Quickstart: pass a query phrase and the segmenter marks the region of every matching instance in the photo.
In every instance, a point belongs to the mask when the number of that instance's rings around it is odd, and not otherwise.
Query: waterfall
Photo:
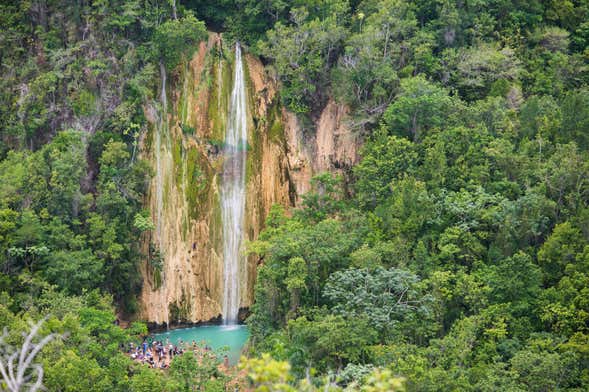
[[[224,161],[221,185],[221,201],[223,236],[224,277],[223,320],[224,324],[233,324],[237,322],[240,302],[240,270],[245,259],[241,253],[241,246],[243,241],[245,198],[245,179],[247,136],[246,100],[245,83],[240,46],[238,42],[235,49],[234,78],[224,145]]]
[[[155,212],[155,236],[157,243],[158,250],[163,253],[164,247],[164,241],[163,237],[164,227],[164,208],[165,179],[166,173],[170,173],[171,159],[169,152],[171,150],[168,123],[168,112],[166,84],[167,83],[166,74],[166,70],[163,62],[160,62],[161,90],[160,101],[161,99],[161,109],[159,113],[158,125],[155,131],[155,145],[154,149],[156,164],[155,189],[155,201],[156,205]],[[161,303],[167,303],[166,294],[166,290],[160,290],[159,294]],[[168,329],[170,322],[169,317],[169,313],[165,311],[164,319],[155,321],[164,322]]]

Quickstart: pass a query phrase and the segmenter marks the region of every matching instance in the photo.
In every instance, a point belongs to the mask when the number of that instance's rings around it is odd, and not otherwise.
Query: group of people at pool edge
[[[127,353],[134,360],[143,364],[146,364],[153,368],[164,369],[168,369],[174,357],[181,355],[191,349],[195,354],[201,356],[206,354],[216,356],[210,346],[208,346],[204,340],[199,343],[193,340],[190,345],[180,339],[176,346],[166,338],[165,342],[146,337],[141,344],[137,345],[131,341],[125,349]],[[229,360],[227,355],[223,355],[223,365],[229,369]]]

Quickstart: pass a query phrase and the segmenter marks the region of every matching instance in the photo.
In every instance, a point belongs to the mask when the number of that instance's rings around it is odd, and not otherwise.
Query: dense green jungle
[[[312,391],[588,391],[589,382],[589,0],[0,0],[0,330],[0,390],[13,391]],[[188,352],[174,358],[166,369],[156,369],[127,355],[130,341],[138,345],[152,330],[151,320],[141,316],[146,269],[159,286],[165,278],[165,250],[155,247],[157,216],[150,208],[150,186],[160,175],[146,149],[154,144],[153,112],[166,113],[189,61],[214,34],[222,36],[227,53],[237,44],[248,57],[246,73],[257,60],[278,89],[269,113],[290,113],[299,123],[306,140],[313,140],[323,109],[333,102],[346,110],[345,125],[354,135],[359,158],[351,165],[313,174],[305,193],[270,208],[260,232],[245,242],[243,252],[257,265],[246,321],[250,334],[239,365],[226,368],[213,356]],[[211,186],[205,159],[185,154],[196,185],[202,180],[203,195]],[[196,140],[194,127],[180,125],[184,139]],[[180,319],[183,305],[172,304],[168,313]],[[275,120],[255,117],[256,130]],[[222,143],[211,138],[205,148],[216,151]],[[281,125],[271,129],[281,144]],[[213,205],[195,200],[194,208]]]

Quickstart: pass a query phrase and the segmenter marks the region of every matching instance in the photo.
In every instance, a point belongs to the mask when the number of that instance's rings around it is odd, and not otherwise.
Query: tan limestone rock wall
[[[149,203],[156,229],[151,240],[151,252],[148,245],[147,260],[141,265],[144,283],[140,303],[140,318],[160,324],[178,321],[169,319],[173,315],[179,319],[194,321],[213,319],[221,312],[218,298],[223,294],[218,277],[222,272],[222,258],[218,238],[220,238],[219,228],[212,224],[218,211],[215,207],[218,191],[214,167],[216,162],[206,158],[206,145],[201,141],[210,134],[210,124],[207,116],[210,91],[205,86],[203,78],[207,76],[207,55],[217,43],[213,38],[206,43],[203,42],[193,58],[169,89],[172,103],[165,114],[167,119],[166,123],[154,122],[152,139],[160,138],[162,143],[152,143],[151,151],[146,152],[154,164],[155,177],[151,183]],[[198,167],[201,174],[198,180],[207,182],[205,189],[199,196],[199,206],[190,205],[189,200],[193,188],[199,186],[189,179],[188,166]],[[151,266],[150,259],[156,258],[157,251],[161,254],[163,263],[161,273]],[[187,135],[182,128],[190,125],[195,131],[193,135]],[[164,203],[158,203],[158,187],[164,188],[159,190]],[[171,312],[171,308],[176,308],[176,312]]]
[[[283,109],[282,115],[287,146],[289,167],[289,174],[297,195],[297,205],[301,201],[300,196],[311,190],[311,179],[314,175],[324,172],[329,172],[341,174],[346,174],[349,170],[359,159],[359,149],[362,143],[360,138],[347,124],[347,117],[349,110],[345,105],[337,103],[330,99],[321,114],[313,130],[304,131],[295,115]]]
[[[143,145],[143,156],[153,164],[155,175],[151,183],[147,203],[157,229],[145,235],[144,252],[146,256],[140,268],[144,282],[140,300],[139,318],[159,324],[207,321],[220,317],[223,292],[223,258],[219,179],[223,164],[222,147],[233,80],[233,51],[219,34],[211,33],[207,42],[203,42],[188,64],[175,71],[167,86],[169,103],[166,111],[156,102],[144,109],[152,130]],[[345,174],[358,159],[358,148],[361,142],[347,124],[348,108],[330,99],[312,129],[304,129],[297,117],[280,106],[276,81],[266,71],[260,60],[246,53],[244,58],[248,103],[248,149],[246,175],[246,207],[245,238],[251,242],[258,237],[271,206],[276,203],[292,207],[300,204],[302,195],[309,191],[312,176],[325,171]],[[256,257],[249,257],[240,272],[241,308],[252,306],[257,264]],[[158,251],[162,262],[158,270]]]
[[[144,283],[140,299],[140,318],[157,324],[207,321],[220,317],[223,291],[223,269],[221,213],[219,203],[219,179],[223,159],[221,151],[232,84],[233,66],[232,48],[223,48],[225,44],[218,34],[211,34],[208,42],[202,44],[187,66],[176,73],[169,89],[170,104],[164,122],[151,108],[145,109],[153,128],[151,141],[142,154],[154,164],[155,176],[151,183],[148,203],[157,229],[147,238],[144,248],[147,256],[141,267]],[[288,165],[276,97],[275,82],[266,75],[263,65],[249,54],[245,59],[248,106],[248,153],[246,175],[246,240],[253,240],[257,238],[271,205],[277,202],[286,206],[291,204]],[[257,260],[251,256],[241,272],[241,307],[247,308],[252,305]],[[163,264],[159,280],[152,264],[158,250],[162,254]]]

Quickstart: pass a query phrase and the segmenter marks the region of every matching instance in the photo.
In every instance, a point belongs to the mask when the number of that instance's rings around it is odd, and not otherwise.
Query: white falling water
[[[160,74],[162,83],[160,99],[161,101],[161,110],[159,113],[159,125],[155,131],[155,143],[156,173],[155,200],[156,198],[155,236],[157,241],[158,249],[163,252],[164,246],[164,239],[163,235],[164,229],[164,211],[165,175],[171,171],[170,164],[172,162],[167,113],[168,113],[167,96],[166,85],[167,81],[166,76],[166,70],[163,63],[160,61]],[[162,319],[155,321],[165,323],[167,329],[170,323],[169,314],[166,310]],[[160,290],[159,294],[161,303],[167,303],[166,290]]]
[[[245,197],[245,178],[247,135],[246,102],[245,82],[244,78],[240,46],[237,43],[235,51],[235,62],[234,79],[224,146],[224,163],[221,190],[221,200],[223,235],[224,281],[223,320],[224,324],[233,324],[237,322],[240,302],[240,267],[244,258],[241,253],[241,247],[243,240]]]

